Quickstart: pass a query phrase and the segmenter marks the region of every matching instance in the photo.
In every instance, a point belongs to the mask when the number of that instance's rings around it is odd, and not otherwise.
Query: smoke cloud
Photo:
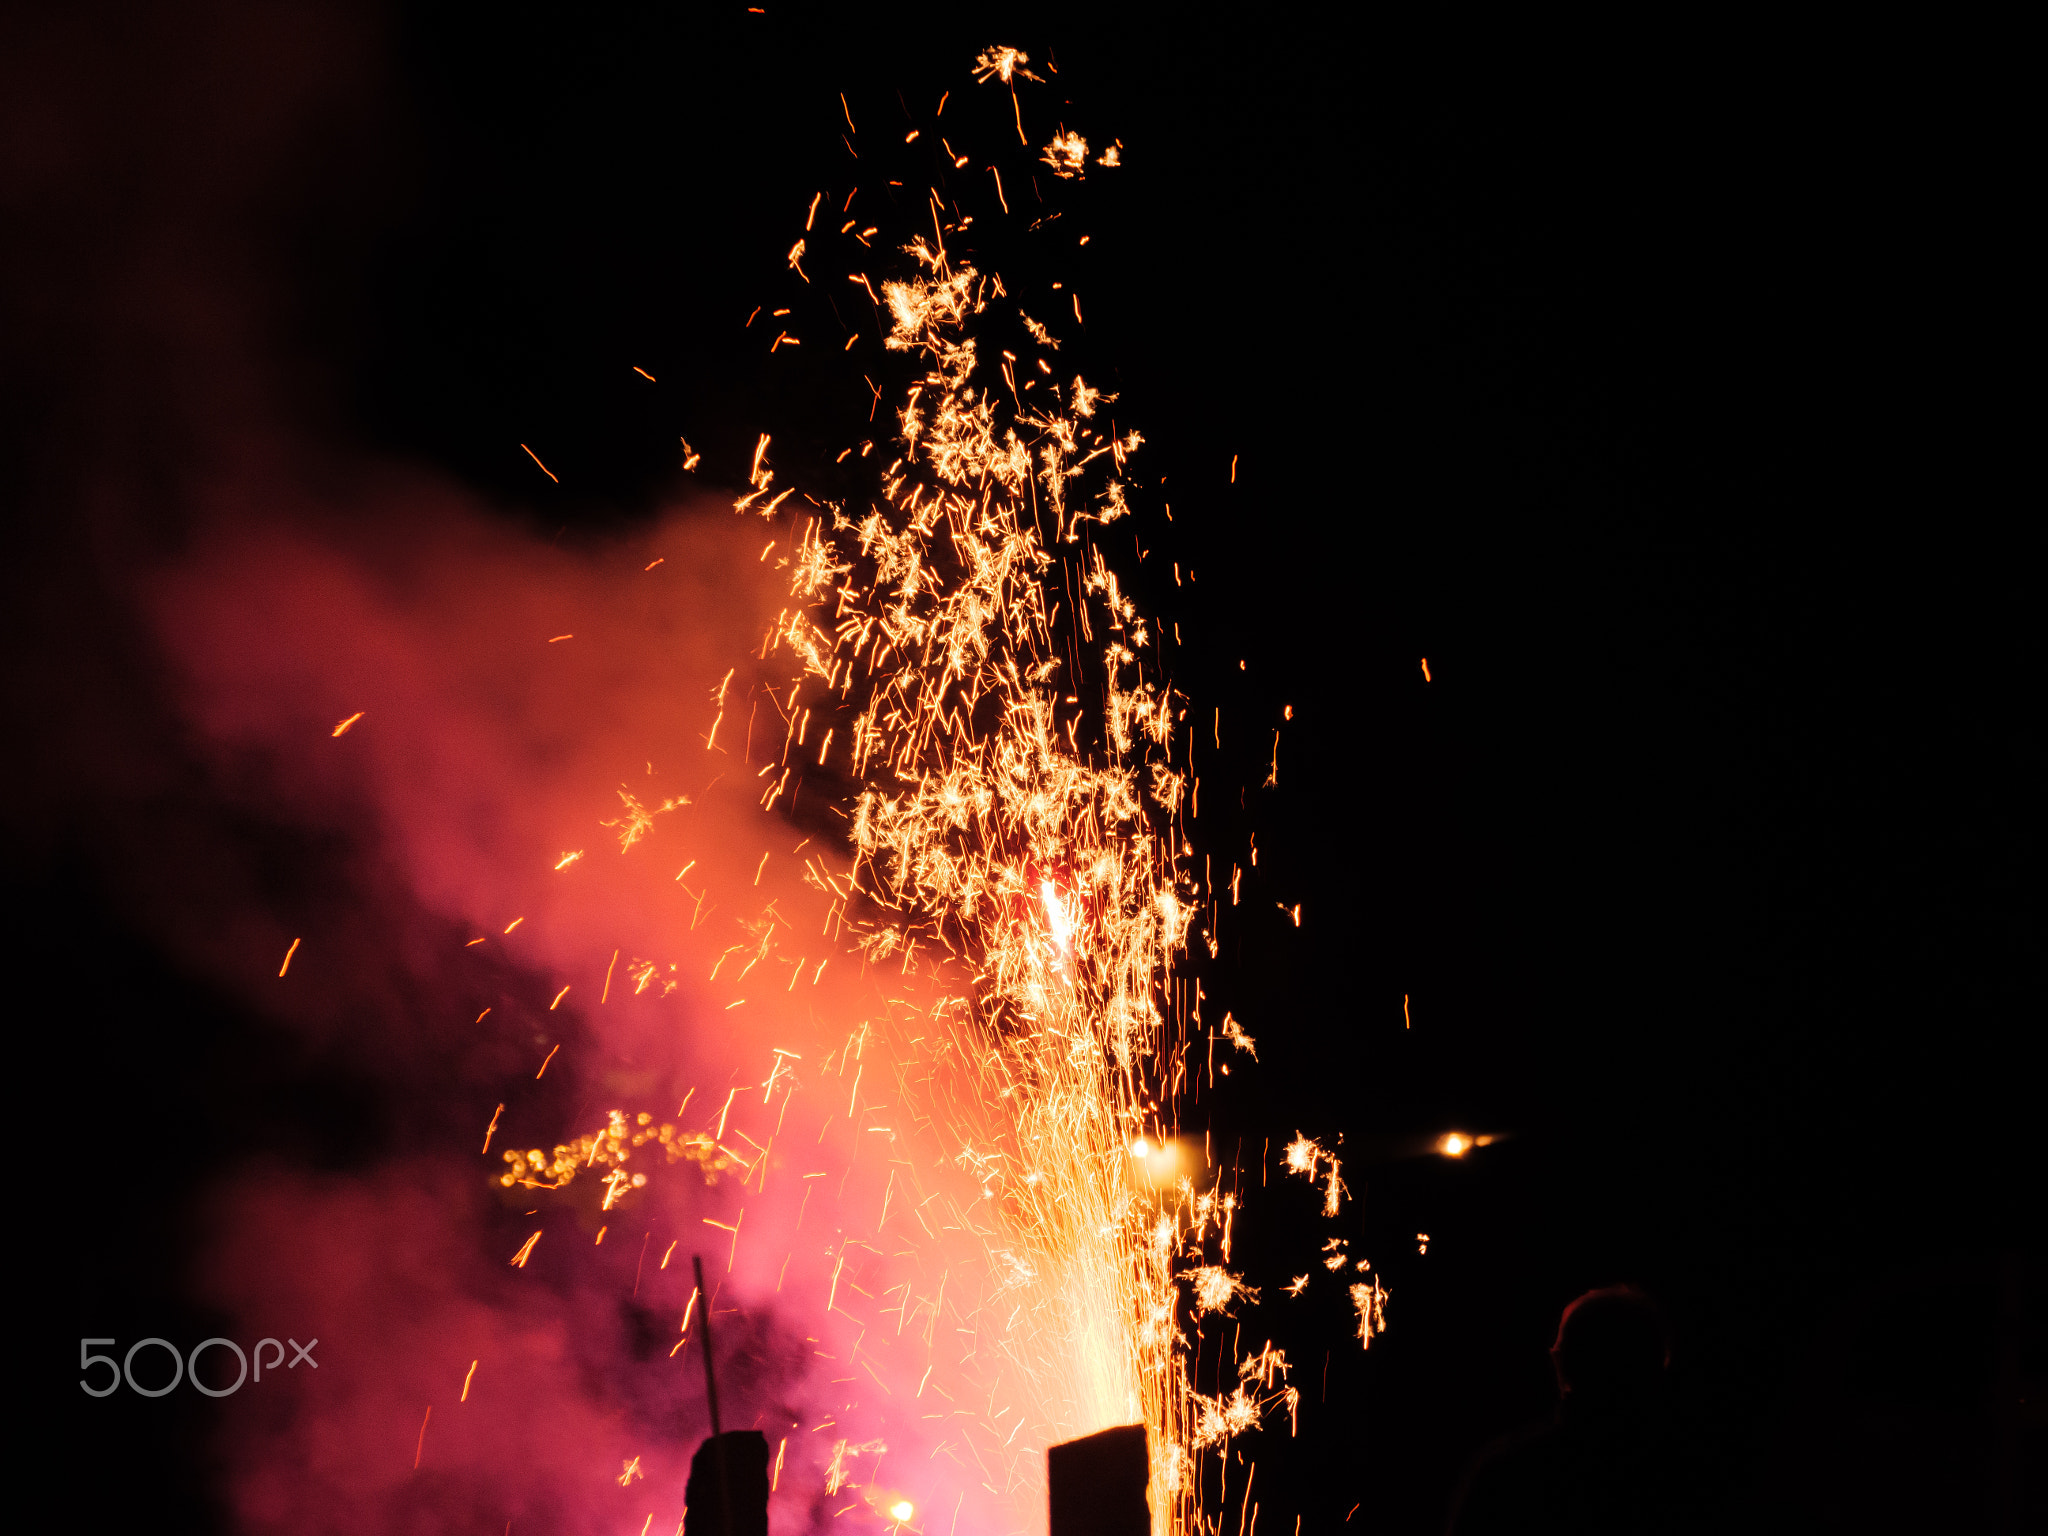
[[[214,1454],[222,1497],[246,1532],[676,1529],[689,1455],[707,1428],[688,1259],[704,1256],[727,1426],[761,1428],[781,1454],[775,1529],[855,1528],[900,1496],[944,1514],[983,1482],[929,1425],[936,1308],[885,1311],[878,1233],[912,1134],[872,1124],[894,1090],[867,1046],[883,987],[824,933],[829,904],[805,871],[844,865],[827,806],[765,805],[785,732],[754,661],[784,587],[766,538],[710,496],[609,541],[556,543],[436,476],[360,449],[330,400],[307,312],[332,272],[291,255],[375,219],[380,39],[350,8],[221,5],[162,22],[81,11],[11,27],[4,193],[20,239],[8,251],[26,443],[13,471],[28,534],[10,583],[18,642],[7,702],[35,737],[10,769],[9,833],[33,855],[83,866],[138,933],[263,1029],[291,1071],[349,1084],[345,1156],[315,1155],[288,1133],[207,1172],[206,1229],[179,1287],[239,1339],[317,1340],[315,1368],[276,1366],[226,1400]],[[565,1187],[548,1165],[561,1145],[588,1150]],[[281,189],[319,185],[312,208]]]
[[[595,1531],[639,1510],[670,1520],[704,1416],[698,1360],[679,1346],[693,1251],[708,1259],[729,1423],[799,1436],[786,1478],[795,1496],[814,1495],[842,1434],[810,1435],[828,1396],[825,1286],[844,1247],[840,1202],[882,1195],[854,1173],[838,1081],[817,1070],[874,1009],[855,967],[819,933],[820,901],[802,880],[811,840],[757,803],[783,731],[743,671],[776,595],[748,535],[723,510],[671,519],[631,547],[570,555],[509,533],[426,491],[396,516],[372,506],[322,529],[224,517],[151,581],[146,609],[197,757],[236,805],[303,835],[327,863],[295,915],[251,899],[163,914],[181,949],[319,1058],[371,1082],[402,1129],[372,1168],[340,1178],[280,1164],[240,1170],[219,1189],[200,1292],[254,1336],[321,1336],[324,1372],[235,1400],[247,1421],[227,1438],[236,1506],[248,1529],[384,1530],[424,1504],[448,1522],[525,1517]],[[618,1170],[648,1177],[605,1210],[604,1168],[585,1166],[564,1193],[506,1184],[506,1150],[543,1152],[604,1126],[611,1110],[715,1137],[733,1156],[711,1181],[653,1141]]]

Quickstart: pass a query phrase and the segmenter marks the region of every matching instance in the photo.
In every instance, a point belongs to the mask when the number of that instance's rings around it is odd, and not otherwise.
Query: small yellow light
[[[914,1513],[914,1505],[908,1500],[899,1500],[891,1506],[889,1512],[893,1519],[899,1522],[907,1522]]]
[[[1444,1155],[1455,1158],[1460,1157],[1467,1151],[1471,1144],[1470,1140],[1462,1135],[1453,1132],[1442,1139],[1441,1146]]]
[[[1148,1157],[1152,1151],[1151,1144],[1147,1138],[1141,1136],[1134,1139],[1130,1145],[1130,1152],[1133,1157],[1141,1159]]]

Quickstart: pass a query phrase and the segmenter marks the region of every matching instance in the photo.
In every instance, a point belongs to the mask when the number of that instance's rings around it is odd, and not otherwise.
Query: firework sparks
[[[385,1352],[369,1409],[311,1397],[294,1433],[311,1445],[376,1424],[400,1473],[403,1437],[457,1384],[459,1412],[408,1497],[435,1498],[460,1475],[541,1506],[673,1485],[693,1413],[676,1360],[712,1326],[761,1345],[735,1390],[793,1415],[773,1457],[780,1497],[915,1529],[1000,1530],[1032,1525],[1050,1443],[1139,1419],[1148,1427],[1158,1533],[1210,1530],[1231,1440],[1296,1401],[1278,1350],[1239,1355],[1260,1298],[1231,1257],[1239,1172],[1183,1123],[1188,1050],[1257,1061],[1259,1043],[1232,1014],[1205,1023],[1189,945],[1215,953],[1216,898],[1190,844],[1199,718],[1169,686],[1164,625],[1133,602],[1107,546],[1143,505],[1126,469],[1142,442],[1088,373],[1071,294],[1009,296],[955,198],[994,225],[1007,185],[1029,202],[1119,158],[1100,132],[1021,135],[999,168],[947,150],[952,187],[909,243],[850,213],[858,189],[810,193],[765,253],[790,303],[744,339],[803,367],[844,367],[824,299],[871,296],[878,330],[861,334],[875,410],[827,472],[810,423],[714,439],[745,520],[676,520],[630,558],[453,534],[413,559],[449,580],[398,586],[309,537],[254,556],[211,554],[166,605],[166,642],[280,716],[281,759],[359,782],[409,892],[447,947],[445,986],[387,1025],[462,1038],[464,1077],[447,1081],[455,1200],[408,1168],[366,1194],[289,1186],[247,1222],[309,1235],[262,1252],[306,1255],[307,1287],[377,1323]],[[308,933],[316,965],[256,935],[253,967],[290,999],[350,968],[338,923]],[[615,1282],[633,1394],[592,1363],[586,1298]],[[1343,1192],[1336,1158],[1303,1136],[1288,1153],[1334,1212]],[[976,73],[1015,95],[1034,78],[1021,52],[990,49]],[[355,1459],[293,1495],[314,1514],[361,1479]],[[249,1314],[273,1305],[245,1266],[221,1264],[217,1283]],[[303,688],[246,672],[286,632]],[[212,711],[223,755],[242,755],[250,708]],[[697,1246],[728,1255],[701,1295],[680,1278]],[[283,1476],[276,1437],[240,1454],[251,1480]],[[551,1336],[550,1304],[583,1307],[571,1351]],[[400,1244],[430,1204],[445,1219],[434,1244]],[[517,1302],[483,1309],[468,1258]],[[381,1012],[364,1009],[363,1052],[384,1056]],[[902,153],[873,123],[863,154]],[[836,256],[870,266],[839,284]],[[586,602],[562,579],[588,567]]]
[[[880,1028],[900,1105],[963,1185],[920,1172],[912,1159],[890,1177],[882,1208],[975,1240],[983,1279],[973,1326],[999,1341],[977,1389],[1009,1405],[965,1432],[1008,1484],[1045,1443],[1140,1418],[1151,1432],[1157,1529],[1186,1530],[1201,1520],[1193,1457],[1254,1426],[1272,1403],[1296,1404],[1278,1350],[1247,1358],[1232,1392],[1205,1398],[1189,1380],[1180,1281],[1196,1321],[1258,1298],[1227,1266],[1236,1196],[1199,1192],[1172,1155],[1177,1061],[1195,1028],[1177,980],[1202,898],[1186,862],[1192,740],[1180,740],[1185,702],[1163,682],[1159,628],[1131,602],[1093,534],[1131,513],[1124,470],[1143,438],[1104,423],[1102,391],[1051,371],[1061,340],[959,251],[970,219],[947,223],[935,198],[931,231],[901,247],[909,269],[881,281],[850,273],[887,316],[884,345],[916,370],[895,413],[899,452],[864,509],[806,497],[761,555],[782,548],[793,602],[776,619],[763,654],[788,658],[793,672],[765,691],[785,724],[782,768],[763,796],[772,807],[817,730],[816,764],[850,785],[851,867],[807,864],[808,881],[828,899],[830,935],[851,943],[867,970],[920,980]],[[1335,1155],[1297,1135],[1288,1167],[1322,1183],[1329,1217],[1346,1193]],[[775,493],[763,433],[737,511],[774,519],[794,488]],[[978,331],[1006,313],[1040,353],[985,358]],[[1035,78],[1016,49],[995,48],[976,59],[975,77],[1009,86]],[[1040,156],[1061,179],[1084,174],[1088,143],[1062,127]],[[515,1164],[512,1177],[556,1177],[579,1161],[573,1147]],[[729,1148],[671,1135],[666,1156],[697,1158],[710,1178]],[[858,1446],[840,1444],[828,1486],[851,1482]],[[1216,1033],[1256,1060],[1254,1039],[1229,1015]],[[616,1118],[593,1158],[629,1156]],[[1363,1340],[1384,1323],[1377,1280]],[[846,1109],[860,1104],[861,1063]]]
[[[857,516],[838,505],[797,516],[786,540],[794,604],[777,619],[770,645],[798,669],[778,698],[789,756],[817,718],[835,722],[817,760],[853,780],[851,869],[810,868],[833,905],[833,925],[866,959],[937,983],[929,1005],[903,1004],[890,1034],[901,1095],[970,1180],[974,1202],[909,1173],[910,1201],[978,1239],[1007,1340],[990,1392],[1028,1404],[1036,1444],[991,1425],[987,1454],[1006,1462],[1051,1440],[1141,1418],[1151,1428],[1162,1529],[1179,1528],[1194,1504],[1187,1456],[1255,1424],[1259,1406],[1242,1386],[1226,1399],[1202,1400],[1188,1384],[1177,1317],[1177,1268],[1227,1236],[1230,1205],[1144,1175],[1170,1137],[1160,1085],[1189,1024],[1162,1009],[1200,902],[1181,864],[1184,777],[1175,742],[1181,704],[1160,681],[1156,629],[1134,606],[1088,533],[1129,513],[1121,467],[1142,439],[1099,425],[1103,394],[1078,377],[1025,407],[1004,354],[1009,407],[984,383],[975,322],[1006,297],[1001,284],[945,248],[956,224],[909,242],[910,274],[879,284],[891,327],[884,344],[922,367],[896,417],[902,454],[883,472],[880,498]],[[1221,1312],[1252,1293],[1222,1265],[1189,1265],[1197,1312]],[[1014,86],[1025,57],[992,49],[976,72]],[[763,511],[765,437],[740,512]],[[1048,151],[1079,167],[1087,145],[1066,134]],[[1019,316],[1045,352],[1058,346],[1047,327]],[[1062,629],[1050,593],[1078,593]]]

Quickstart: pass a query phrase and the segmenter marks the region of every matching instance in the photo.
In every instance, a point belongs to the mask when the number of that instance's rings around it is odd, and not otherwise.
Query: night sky
[[[2041,533],[2035,478],[2004,463],[2024,427],[2017,203],[1999,158],[2019,132],[2013,97],[1927,40],[1519,34],[1469,22],[1428,41],[1304,8],[66,7],[0,31],[9,619],[7,796],[18,1092],[54,1119],[19,1138],[17,1239],[67,1299],[36,1312],[38,1402],[68,1393],[78,1336],[198,1338],[226,1327],[182,1280],[209,1188],[252,1159],[343,1171],[430,1135],[432,1116],[321,1066],[193,966],[154,913],[211,909],[210,869],[296,911],[329,895],[322,862],[375,863],[363,850],[270,823],[194,766],[125,592],[188,545],[210,486],[228,480],[281,508],[402,470],[543,541],[589,545],[642,530],[681,496],[740,488],[762,431],[789,481],[860,494],[833,456],[870,433],[873,325],[845,279],[852,243],[817,240],[808,292],[784,263],[813,192],[908,229],[930,180],[987,210],[983,261],[1048,310],[1080,296],[1070,360],[1144,433],[1134,522],[1103,538],[1140,605],[1179,629],[1171,677],[1206,736],[1195,858],[1244,882],[1203,985],[1258,1040],[1187,1114],[1218,1155],[1254,1171],[1298,1130],[1343,1156],[1354,1201],[1328,1226],[1312,1190],[1273,1175],[1239,1219],[1246,1277],[1267,1295],[1246,1327],[1296,1362],[1301,1434],[1269,1425],[1253,1446],[1267,1531],[1439,1530],[1461,1467],[1489,1439],[1543,1414],[1557,1311],[1579,1291],[1631,1279],[1665,1305],[1690,1432],[1713,1453],[1745,1528],[2021,1530],[2043,1517]],[[212,1405],[191,1396],[69,1401],[65,1432],[90,1477],[52,1495],[74,1529],[224,1530]],[[1023,95],[1034,144],[1058,123],[1121,144],[1123,165],[996,217],[986,181],[940,153],[1016,151],[1008,95],[973,84],[973,55],[994,41],[1025,49],[1046,82]],[[1387,1332],[1363,1353],[1336,1289],[1290,1304],[1277,1290],[1339,1231],[1391,1290]],[[756,307],[825,302],[870,345],[769,355]],[[1501,1137],[1458,1163],[1426,1149],[1451,1130]]]

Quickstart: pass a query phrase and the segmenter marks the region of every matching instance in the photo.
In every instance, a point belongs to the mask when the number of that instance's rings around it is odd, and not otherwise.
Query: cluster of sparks
[[[503,1187],[556,1190],[566,1187],[581,1171],[601,1169],[608,1170],[599,1176],[606,1189],[601,1209],[610,1211],[625,1190],[645,1187],[648,1175],[638,1170],[628,1173],[623,1166],[639,1148],[650,1146],[668,1162],[691,1161],[703,1169],[706,1183],[714,1183],[718,1175],[736,1166],[752,1171],[753,1158],[727,1147],[712,1134],[683,1132],[675,1123],[653,1124],[653,1115],[643,1111],[630,1121],[623,1110],[611,1110],[606,1127],[544,1152],[538,1149],[504,1151],[501,1158],[508,1166],[498,1181]]]
[[[1005,296],[1000,281],[919,237],[907,247],[914,272],[881,288],[893,326],[886,343],[924,366],[897,418],[903,455],[883,475],[881,500],[856,519],[838,508],[797,515],[791,605],[778,620],[772,642],[801,669],[784,702],[791,755],[829,717],[816,759],[854,781],[851,869],[815,872],[842,930],[872,964],[925,962],[942,995],[900,1023],[895,1042],[902,1093],[980,1191],[946,1223],[973,1235],[1008,1319],[1001,1369],[1045,1438],[1142,1420],[1151,1430],[1163,1522],[1180,1529],[1195,1509],[1188,1455],[1257,1417],[1244,1387],[1225,1403],[1203,1403],[1185,1376],[1179,1268],[1223,1232],[1224,1204],[1186,1179],[1154,1188],[1130,1150],[1140,1137],[1167,1141],[1184,1037],[1161,1011],[1197,910],[1180,826],[1185,780],[1173,761],[1179,707],[1145,664],[1156,637],[1083,531],[1126,514],[1121,468],[1140,440],[1105,429],[1097,390],[1042,373],[1043,406],[1025,405],[1012,356],[999,360],[1010,409],[985,385],[972,321]],[[1190,1271],[1196,1307],[1220,1311],[1239,1291],[1236,1280],[1215,1266]]]
[[[1155,1533],[1206,1531],[1204,1466],[1237,1435],[1299,1404],[1285,1357],[1269,1344],[1224,1366],[1230,1390],[1204,1395],[1189,1364],[1202,1322],[1258,1300],[1229,1264],[1237,1195],[1218,1188],[1177,1126],[1192,1046],[1215,1038],[1256,1059],[1255,1042],[1231,1016],[1207,1031],[1185,958],[1192,935],[1213,940],[1214,914],[1191,869],[1192,741],[1185,700],[1165,682],[1160,629],[1128,597],[1091,532],[1130,515],[1126,467],[1142,440],[1109,420],[1111,397],[1055,366],[1060,339],[961,251],[970,220],[932,194],[930,234],[909,239],[900,276],[880,283],[852,274],[887,320],[886,347],[912,364],[895,420],[897,455],[862,509],[780,488],[763,435],[736,511],[768,520],[784,553],[790,595],[762,650],[789,667],[769,692],[786,726],[780,761],[763,770],[767,809],[807,772],[844,785],[851,861],[814,857],[805,868],[826,909],[825,936],[871,974],[918,978],[815,1071],[867,1071],[883,1060],[926,1162],[893,1175],[876,1231],[949,1254],[937,1298],[901,1302],[898,1318],[970,1317],[997,1340],[966,1373],[976,1390],[1017,1410],[969,1427],[964,1446],[992,1489],[1040,1487],[1045,1444],[1139,1421],[1149,1430]],[[553,1148],[502,1151],[502,1188],[553,1191],[585,1176],[603,1184],[605,1212],[662,1166],[692,1162],[706,1181],[767,1179],[768,1149],[727,1125],[730,1095],[714,1126],[696,1130],[615,1109],[602,1128]],[[1364,1343],[1384,1326],[1385,1288],[1334,1239],[1326,1266],[1347,1276]],[[1285,1166],[1320,1187],[1332,1218],[1346,1193],[1334,1155],[1297,1136]],[[1039,156],[1059,179],[1119,163],[1062,126]],[[623,815],[607,824],[629,850],[687,798],[649,806],[622,790]],[[884,1447],[850,1438],[834,1444],[826,1491],[857,1484],[860,1459]],[[1035,78],[1016,49],[987,50],[975,74],[1010,88]],[[674,989],[655,962],[631,959],[620,984]],[[780,918],[754,925],[747,970],[770,956]],[[879,1489],[870,1507],[904,1527],[915,1506]],[[1000,318],[1030,340],[990,353],[982,339]],[[797,1058],[778,1050],[763,1103]]]
[[[1190,1381],[1184,1320],[1256,1298],[1227,1267],[1234,1196],[1201,1190],[1166,1157],[1199,1001],[1177,969],[1200,909],[1185,832],[1189,795],[1183,700],[1161,681],[1157,627],[1135,608],[1088,532],[1128,515],[1124,467],[1142,439],[1103,420],[1109,396],[1052,370],[1058,339],[1013,304],[1001,281],[947,249],[968,221],[947,222],[933,197],[934,236],[904,246],[911,270],[880,288],[891,326],[885,344],[920,366],[896,418],[901,456],[883,472],[880,497],[858,516],[826,503],[794,518],[790,605],[777,620],[770,645],[798,668],[785,696],[785,763],[810,750],[854,784],[851,869],[813,874],[832,902],[833,922],[872,963],[926,964],[942,995],[902,1020],[895,1040],[902,1093],[982,1196],[949,1224],[975,1237],[1008,1321],[1004,1369],[1046,1440],[1138,1420],[1150,1431],[1156,1523],[1163,1532],[1201,1525],[1196,1455],[1253,1426],[1272,1403],[1296,1404],[1283,1356],[1269,1347],[1241,1362],[1234,1391],[1207,1398]],[[984,357],[976,321],[1006,304],[1040,355]],[[1088,146],[1062,130],[1042,157],[1063,177],[1081,173]],[[757,453],[754,487],[737,508],[767,512],[781,502]],[[1025,59],[991,53],[981,72],[1013,84]],[[1225,1038],[1252,1047],[1233,1020]]]

